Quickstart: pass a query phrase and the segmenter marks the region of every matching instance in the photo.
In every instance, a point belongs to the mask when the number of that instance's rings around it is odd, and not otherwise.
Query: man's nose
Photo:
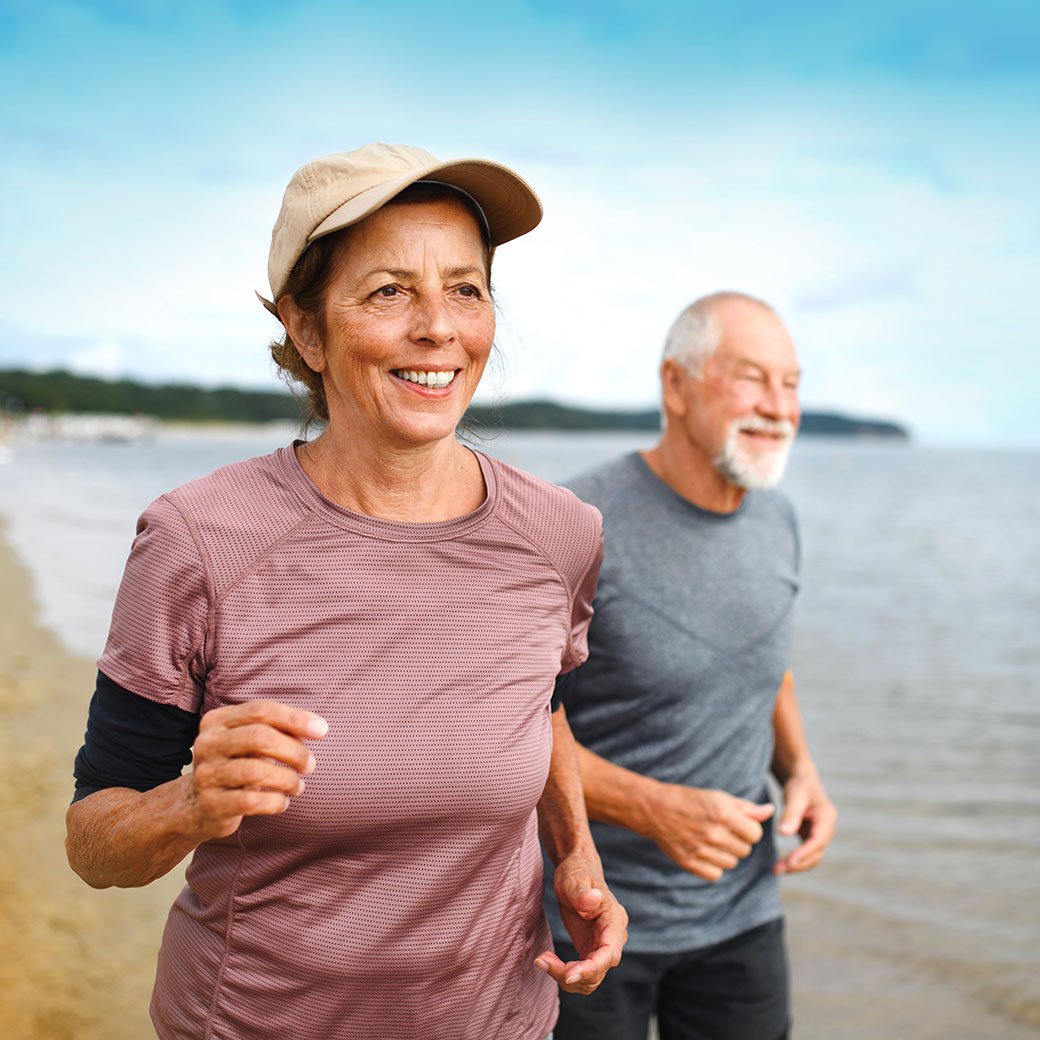
[[[763,415],[772,419],[787,419],[793,422],[797,421],[799,414],[799,407],[797,391],[794,387],[785,386],[781,379],[769,379],[766,383],[763,393],[758,402],[758,411]]]

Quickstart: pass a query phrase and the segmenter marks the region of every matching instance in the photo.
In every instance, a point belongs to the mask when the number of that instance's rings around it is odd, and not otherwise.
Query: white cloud
[[[126,352],[120,344],[113,340],[104,340],[91,347],[78,350],[72,353],[67,360],[67,368],[74,373],[105,378],[116,378],[126,373],[128,357]]]
[[[0,253],[0,322],[4,358],[52,356],[91,370],[250,385],[271,384],[265,345],[276,327],[251,294],[265,286],[269,230],[291,169],[309,156],[376,137],[421,142],[439,155],[484,154],[518,166],[544,197],[546,222],[529,237],[503,247],[496,262],[502,359],[481,396],[546,396],[589,405],[643,407],[657,402],[657,353],[674,315],[695,296],[724,287],[748,290],[777,304],[800,345],[811,404],[893,415],[939,437],[973,413],[971,429],[981,438],[1036,431],[1040,421],[1024,397],[1040,376],[1030,300],[1040,271],[1036,79],[956,83],[753,76],[708,34],[696,43],[712,61],[709,72],[676,61],[682,40],[667,40],[660,68],[608,22],[599,37],[584,32],[582,18],[562,18],[564,31],[530,52],[526,78],[503,72],[545,25],[529,5],[508,2],[499,17],[514,50],[467,58],[464,33],[430,95],[415,93],[424,69],[382,81],[378,46],[347,55],[337,34],[310,31],[328,20],[323,8],[272,6],[238,24],[235,6],[155,4],[138,17],[127,7],[111,26],[80,11],[75,35],[61,17],[40,18],[34,54],[11,60],[6,79],[25,83],[32,105],[5,119],[10,143],[0,161],[3,237]],[[414,13],[394,43],[409,55],[427,43],[425,31],[457,35],[433,10]],[[595,56],[609,53],[646,70],[645,81],[601,71]],[[50,56],[52,44],[70,63],[67,77]]]

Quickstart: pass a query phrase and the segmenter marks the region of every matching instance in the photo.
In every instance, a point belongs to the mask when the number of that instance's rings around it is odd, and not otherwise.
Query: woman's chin
[[[393,422],[387,423],[383,432],[385,442],[415,448],[432,447],[442,442],[455,439],[457,426],[463,416],[457,409],[452,409],[450,413],[426,413],[400,418]]]

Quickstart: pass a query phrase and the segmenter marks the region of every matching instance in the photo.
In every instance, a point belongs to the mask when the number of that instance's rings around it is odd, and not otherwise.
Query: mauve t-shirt
[[[356,514],[327,500],[303,472],[290,445],[271,455],[234,464],[159,498],[141,516],[99,668],[133,693],[193,712],[265,697],[318,713],[329,721],[328,736],[311,744],[318,766],[284,815],[247,817],[233,835],[198,846],[165,930],[151,1010],[161,1040],[329,1040],[348,1037],[543,1040],[556,1019],[556,984],[531,963],[551,942],[541,910],[542,874],[535,809],[546,779],[551,747],[550,701],[555,677],[582,662],[603,541],[599,514],[564,490],[477,453],[487,488],[487,500],[473,513],[444,523],[406,524]]]

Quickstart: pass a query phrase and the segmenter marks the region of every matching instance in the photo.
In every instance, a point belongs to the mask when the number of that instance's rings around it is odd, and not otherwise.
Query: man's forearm
[[[787,672],[780,686],[773,718],[775,746],[772,768],[774,774],[783,786],[784,802],[783,812],[777,826],[778,832],[786,836],[801,835],[802,843],[774,865],[774,874],[785,874],[809,869],[815,866],[823,856],[834,832],[837,812],[821,781],[815,764],[810,754],[794,690],[793,677]]]
[[[792,673],[788,670],[779,687],[773,716],[774,748],[772,771],[780,783],[785,783],[796,774],[815,773],[816,768],[810,753],[799,706],[796,698]]]
[[[662,786],[659,781],[610,762],[575,741],[588,818],[626,828],[644,836],[650,836],[650,821],[653,817],[654,796]]]

